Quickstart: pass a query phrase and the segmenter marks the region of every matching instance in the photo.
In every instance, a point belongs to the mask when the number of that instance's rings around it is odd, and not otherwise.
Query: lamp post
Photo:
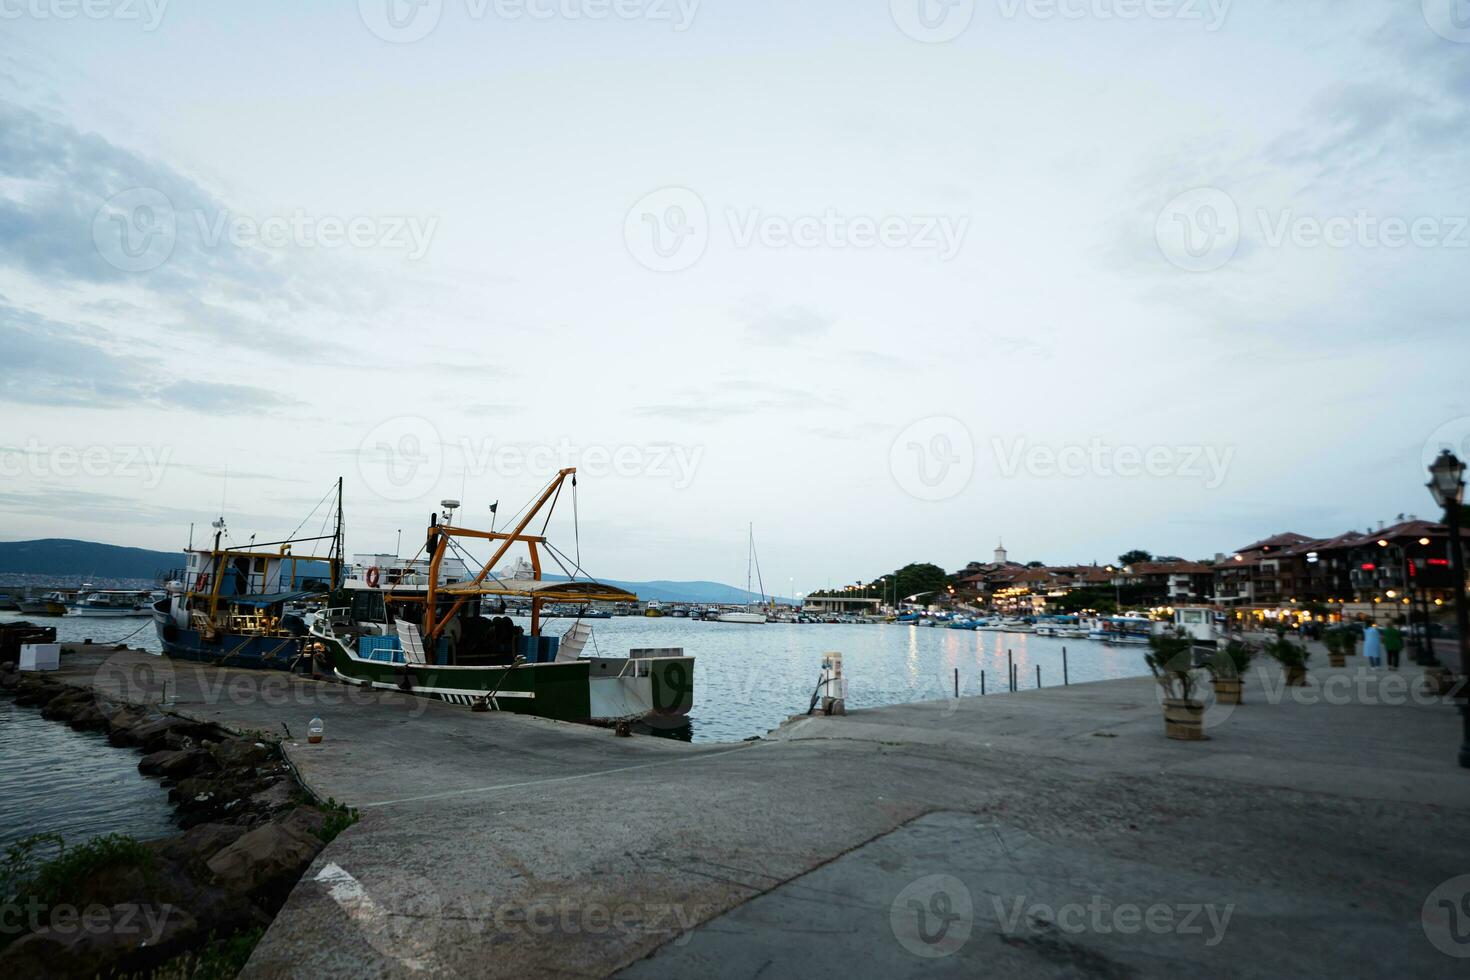
[[[1467,607],[1461,526],[1465,465],[1450,450],[1444,450],[1429,469],[1431,478],[1427,485],[1438,504],[1444,509],[1450,540],[1450,557],[1462,675],[1459,698],[1463,724],[1463,738],[1458,761],[1462,767],[1470,768],[1470,694],[1464,690],[1465,677],[1470,676],[1470,631],[1470,611]]]

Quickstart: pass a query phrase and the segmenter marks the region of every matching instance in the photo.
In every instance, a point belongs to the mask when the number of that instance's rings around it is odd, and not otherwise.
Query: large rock
[[[139,763],[138,768],[141,773],[179,780],[202,773],[206,773],[214,770],[214,763],[209,753],[199,749],[163,749],[146,755]]]
[[[131,730],[144,723],[148,716],[148,711],[142,707],[132,706],[122,706],[106,708],[109,728],[108,742],[116,746],[131,745]]]
[[[282,823],[271,823],[249,831],[209,861],[208,866],[220,888],[248,896],[270,913],[278,909],[322,846],[321,841]]]
[[[221,851],[236,842],[248,829],[234,824],[204,823],[195,826],[184,832],[149,844],[150,848],[163,860],[176,866],[194,879],[205,880],[209,878],[208,862]]]
[[[108,726],[108,721],[102,710],[96,704],[88,703],[80,706],[71,716],[68,721],[69,726],[79,731],[98,731],[105,730]]]
[[[94,700],[89,692],[74,688],[65,688],[57,693],[45,703],[41,713],[44,718],[51,720],[69,720],[84,708],[94,707]]]
[[[172,716],[166,716],[155,720],[146,721],[127,729],[124,743],[139,746],[146,752],[153,752],[167,747],[170,734],[198,738],[208,734],[212,729],[210,725]]]
[[[151,970],[188,949],[198,935],[200,929],[194,917],[181,908],[168,905],[124,903],[110,907],[98,905],[55,914],[45,927],[14,942],[0,956],[0,975],[29,978],[82,977]]]
[[[221,769],[252,771],[268,761],[273,754],[272,748],[265,743],[246,738],[231,738],[212,745],[209,750]]]

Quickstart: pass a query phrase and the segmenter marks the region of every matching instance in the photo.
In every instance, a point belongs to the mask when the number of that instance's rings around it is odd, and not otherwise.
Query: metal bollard
[[[1069,685],[1068,674],[1067,648],[1063,646],[1062,651],[1063,666],[1064,682],[1064,686]]]

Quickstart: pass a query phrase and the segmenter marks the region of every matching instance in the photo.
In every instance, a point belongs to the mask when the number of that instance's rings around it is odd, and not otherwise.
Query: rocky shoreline
[[[239,957],[242,936],[251,946],[286,900],[295,884],[325,844],[356,817],[333,803],[321,805],[298,783],[277,742],[170,714],[155,707],[117,702],[42,674],[19,673],[11,663],[0,666],[0,688],[19,705],[38,708],[42,716],[79,730],[105,733],[109,744],[141,751],[140,772],[160,778],[174,804],[182,833],[118,850],[121,855],[84,860],[60,893],[4,896],[13,907],[0,934],[0,972],[16,977],[65,977],[160,973],[190,977],[196,960],[232,942]]]

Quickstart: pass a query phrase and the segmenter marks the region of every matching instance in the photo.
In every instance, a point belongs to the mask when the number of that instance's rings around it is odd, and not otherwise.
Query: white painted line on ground
[[[390,913],[377,904],[367,893],[359,881],[335,863],[328,863],[313,879],[326,887],[329,895],[361,930],[374,949],[398,962],[412,972],[438,971],[434,954],[411,934],[405,936],[402,942],[396,941],[390,930]],[[409,949],[400,951],[400,945]]]

